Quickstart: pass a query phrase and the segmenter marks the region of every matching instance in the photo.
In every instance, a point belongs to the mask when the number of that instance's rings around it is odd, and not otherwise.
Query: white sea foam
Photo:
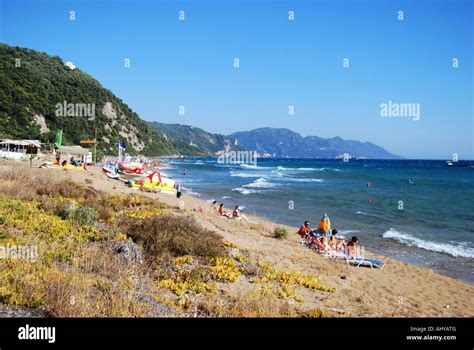
[[[262,176],[270,176],[279,178],[286,177],[290,176],[279,171],[272,170],[271,173],[272,174],[266,174]]]
[[[185,193],[192,196],[201,196],[201,194],[197,192],[195,192],[191,189],[184,187],[182,187],[184,193]]]
[[[244,164],[240,164],[241,169],[242,168],[249,169],[274,169],[274,167],[270,167],[260,166],[248,164],[242,163]]]
[[[299,169],[297,168],[289,168],[281,166],[278,166],[277,165],[276,170],[283,171],[294,171]]]
[[[328,168],[324,167],[322,168],[313,168],[313,170],[320,171],[330,171],[343,172],[342,170],[335,168]]]
[[[216,163],[212,165],[216,167],[227,168],[235,168],[239,166],[239,164],[222,164]]]
[[[244,164],[240,164],[240,167],[248,169],[258,169],[259,167],[255,165]]]
[[[268,182],[265,178],[262,177],[249,184],[244,185],[241,187],[252,188],[272,188],[278,186],[277,184],[272,183]]]
[[[230,176],[233,177],[249,178],[262,177],[267,176],[267,174],[257,173],[247,173],[230,171]]]
[[[240,187],[238,188],[231,189],[233,190],[231,191],[239,192],[244,195],[259,193],[261,191],[250,189],[248,189]]]
[[[323,179],[313,178],[285,178],[285,181],[298,182],[321,182],[325,181]]]
[[[282,171],[313,171],[318,169],[316,168],[309,168],[305,167],[295,168],[289,168],[285,167],[279,166],[275,169]]]
[[[419,238],[411,234],[403,232],[400,232],[392,228],[391,228],[383,234],[383,238],[384,237],[409,246],[413,246],[427,250],[437,252],[448,254],[452,256],[457,257],[474,258],[474,248],[467,246],[470,245],[466,242],[435,242]]]

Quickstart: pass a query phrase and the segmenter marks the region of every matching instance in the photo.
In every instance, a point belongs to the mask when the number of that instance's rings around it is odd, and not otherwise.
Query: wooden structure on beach
[[[34,154],[38,154],[41,149],[41,144],[39,140],[20,140],[4,139],[0,139],[0,158],[21,160],[25,158],[25,155]]]

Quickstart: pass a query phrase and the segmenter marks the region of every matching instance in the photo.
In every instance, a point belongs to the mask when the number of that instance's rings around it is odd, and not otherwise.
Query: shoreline
[[[85,171],[49,169],[37,169],[38,161],[33,164],[33,173],[58,178],[68,178],[79,183],[86,183],[104,192],[140,193],[170,205],[179,205],[180,199],[185,203],[184,212],[193,216],[200,225],[216,232],[227,241],[249,250],[253,258],[274,264],[277,268],[289,268],[316,273],[324,272],[327,283],[335,287],[338,291],[335,296],[330,296],[325,299],[318,298],[317,303],[331,309],[345,310],[345,315],[361,317],[411,316],[420,317],[472,317],[474,313],[474,303],[471,297],[474,293],[474,287],[465,281],[437,273],[430,269],[396,260],[390,257],[366,251],[368,257],[384,261],[386,265],[382,270],[377,269],[348,267],[345,262],[329,260],[311,250],[299,245],[301,240],[294,227],[275,223],[254,215],[245,214],[254,224],[226,219],[208,213],[209,204],[204,199],[185,194],[179,199],[172,195],[143,192],[129,188],[118,181],[107,178],[98,166],[91,166]],[[253,287],[244,281],[239,281],[228,286],[229,293],[237,295]],[[286,239],[280,240],[271,237],[271,233],[276,226],[288,228],[288,235]],[[1,160],[0,164],[1,168],[29,168],[27,162],[14,162]],[[312,300],[314,296],[303,294],[305,301],[301,303],[308,308],[316,302]],[[204,206],[207,212],[201,213],[196,209],[200,206]]]
[[[440,240],[432,240],[428,237],[426,241],[421,238],[406,241],[408,237],[421,237],[416,235],[418,226],[405,227],[394,222],[392,217],[374,224],[374,218],[381,214],[374,209],[357,207],[353,209],[353,213],[347,213],[334,206],[327,208],[319,206],[315,212],[322,214],[327,211],[335,227],[347,239],[353,235],[357,235],[367,250],[373,253],[418,266],[433,269],[438,273],[461,280],[470,285],[474,285],[474,276],[472,270],[473,259],[456,249],[464,247]],[[200,183],[200,165],[196,168],[192,167],[200,162],[209,163],[204,158],[197,158],[188,164],[170,161],[163,170],[168,173],[169,166],[170,175],[182,182],[185,194],[188,186],[188,194],[204,201],[214,199],[225,204],[227,209],[232,209],[234,205],[239,204],[246,207],[244,213],[249,213],[271,222],[292,227],[295,232],[304,220],[310,220],[314,226],[319,221],[320,217],[315,217],[314,210],[307,205],[296,214],[281,209],[282,201],[286,200],[284,191],[280,191],[281,196],[276,198],[272,191],[278,191],[280,187],[288,186],[288,183],[281,185],[279,179],[275,180],[269,170],[256,171],[260,180],[250,179],[246,182],[237,183],[227,186],[226,179],[223,175],[216,175],[216,189]],[[287,165],[279,163],[268,165],[262,162],[261,169],[270,168],[280,170],[298,170],[290,167],[304,167],[300,170],[308,170],[305,165]],[[251,172],[240,175],[240,170],[232,169],[229,181],[236,179],[251,177]],[[247,187],[255,190],[262,195],[242,195],[238,190],[234,196],[233,191]],[[269,192],[265,186],[255,186],[262,178],[269,181]],[[189,176],[181,176],[179,169],[189,167]],[[329,166],[344,169],[339,166],[327,164],[318,164],[319,170]],[[272,209],[272,198],[279,200],[279,206],[275,202],[275,210]],[[208,169],[204,167],[205,175],[215,176]],[[321,182],[330,180],[318,174],[312,177],[324,178]],[[325,196],[326,188],[331,191],[327,185],[321,192],[321,196]],[[424,235],[426,228],[421,228]]]
[[[402,263],[405,263],[419,267],[433,270],[440,275],[455,279],[474,287],[474,279],[470,280],[459,277],[454,273],[451,274],[445,270],[427,267],[423,265],[423,261],[417,261],[409,257],[405,258],[394,252],[392,254],[386,253],[375,246],[369,246],[368,248],[364,245],[364,250],[382,259],[387,258],[393,259]],[[252,214],[246,210],[247,208],[241,212],[248,217],[257,218],[264,222],[268,222],[276,226],[282,226],[288,229],[289,234],[293,234],[298,231],[299,227],[293,226],[282,221],[268,219],[257,214],[256,214],[254,209]],[[225,201],[222,198],[218,199],[213,198],[204,194],[198,193],[204,197],[197,197],[193,194],[186,194],[184,195],[191,197],[197,201],[201,201],[204,206],[208,208],[210,204],[208,201],[215,199],[219,202]],[[396,246],[397,251],[423,249],[402,244],[395,241],[391,241],[387,243]],[[346,241],[351,238],[348,236],[344,236],[344,231],[346,230],[342,230],[342,235],[339,229],[338,237],[342,238],[343,236]],[[429,253],[442,255],[443,253],[432,251],[428,251]],[[450,259],[457,259],[458,257],[449,256]],[[230,206],[226,209],[229,210]]]

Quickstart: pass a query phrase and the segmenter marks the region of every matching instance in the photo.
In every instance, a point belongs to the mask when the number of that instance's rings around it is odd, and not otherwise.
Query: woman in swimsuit
[[[210,211],[211,213],[215,213],[218,214],[218,211],[217,202],[215,199],[210,206]]]
[[[224,204],[222,203],[219,205],[218,214],[221,216],[229,218],[233,218],[232,217],[231,213],[225,210],[224,208]]]
[[[233,212],[233,218],[239,220],[244,219],[245,221],[249,221],[248,220],[245,215],[244,215],[240,213],[240,209],[239,205],[236,205]]]
[[[328,241],[328,243],[331,248],[331,249],[335,250],[339,247],[341,247],[345,248],[346,244],[345,244],[344,240],[340,239],[337,238],[337,232],[338,232],[335,228],[334,230],[333,228],[332,233]]]

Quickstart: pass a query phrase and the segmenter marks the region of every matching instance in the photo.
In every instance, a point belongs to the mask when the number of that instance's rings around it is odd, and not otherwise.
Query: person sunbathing
[[[249,221],[246,216],[240,213],[240,206],[238,205],[236,205],[232,214],[233,218],[237,220],[241,220],[243,219],[248,222]]]
[[[229,212],[225,210],[224,205],[222,202],[219,206],[218,213],[219,216],[227,217],[228,218],[232,218],[232,214]]]
[[[321,234],[319,239],[322,244],[325,248],[329,250],[330,249],[331,249],[330,245],[329,245],[327,237],[325,232],[321,233]]]
[[[210,212],[213,213],[218,214],[218,209],[217,202],[215,199],[210,206]]]
[[[340,239],[337,238],[337,233],[339,232],[335,229],[333,229],[330,238],[328,239],[328,243],[331,248],[331,249],[336,250],[341,247],[345,248],[346,246],[344,240]]]
[[[354,255],[356,254],[356,248],[359,240],[358,239],[356,236],[353,236],[349,242],[347,243],[345,247],[349,254]]]

